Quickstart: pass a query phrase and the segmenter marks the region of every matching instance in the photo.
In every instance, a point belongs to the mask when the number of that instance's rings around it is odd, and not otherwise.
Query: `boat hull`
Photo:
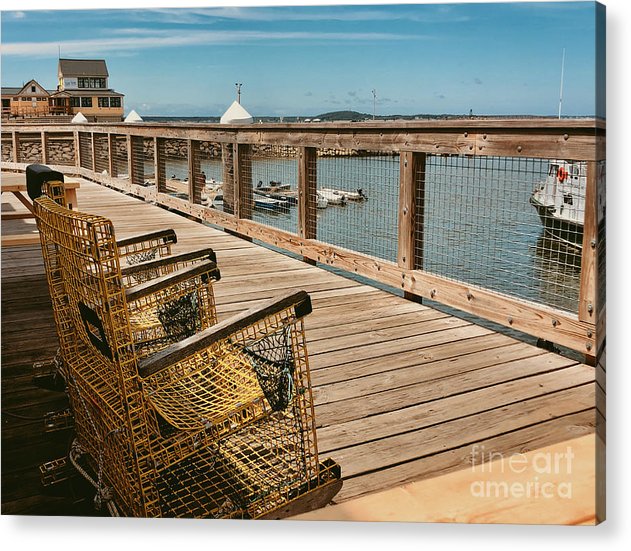
[[[530,198],[530,202],[536,209],[544,228],[545,233],[551,237],[573,247],[582,248],[583,242],[583,225],[560,217],[556,216],[554,207],[544,205],[533,196]]]

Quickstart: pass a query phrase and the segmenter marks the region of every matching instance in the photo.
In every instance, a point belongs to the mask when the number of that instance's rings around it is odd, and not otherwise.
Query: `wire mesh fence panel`
[[[32,163],[42,163],[42,144],[41,135],[40,133],[34,135],[30,134],[20,134],[18,137],[18,143],[19,145],[18,150],[19,162]]]
[[[75,165],[76,159],[75,153],[74,138],[73,134],[69,133],[67,134],[48,134],[46,145],[46,156],[48,164],[59,165],[64,165],[71,166]]]
[[[9,138],[5,139],[3,138],[1,144],[1,158],[2,162],[13,162],[13,144],[12,139]]]
[[[129,178],[128,154],[127,141],[127,137],[119,135],[112,135],[111,140],[112,146],[111,144],[112,152],[111,150],[112,160],[112,176],[123,179]]]
[[[325,150],[318,150],[317,169],[317,239],[332,244],[388,261],[397,261],[397,243],[400,171],[398,154],[388,154],[377,152],[355,151],[342,155],[338,152],[331,153]]]
[[[153,138],[140,138],[140,151],[137,151],[137,161],[142,167],[143,180],[138,182],[140,185],[147,186],[154,186],[156,182],[155,142]]]
[[[131,146],[131,160],[130,164],[131,172],[131,182],[136,185],[145,185],[146,181],[145,172],[145,146],[143,137],[139,136],[131,136],[129,147]]]
[[[582,236],[585,201],[586,163],[523,158],[448,156],[427,156],[426,172],[417,176],[417,219],[422,218],[424,223],[417,226],[415,263],[417,268],[448,278],[572,312],[578,309]]]
[[[94,144],[95,166],[96,172],[100,174],[105,173],[109,173],[109,142],[107,134],[94,134]]]
[[[92,135],[86,132],[79,132],[79,149],[80,167],[91,170],[93,169]]]
[[[202,205],[216,209],[223,210],[223,181],[224,173],[222,149],[222,144],[208,141],[201,141],[198,146],[197,155],[200,173],[200,178],[203,183],[200,196],[200,201]]]
[[[600,310],[606,303],[606,207],[606,161],[601,161],[596,164],[597,174],[596,187],[598,195],[597,202],[597,241],[598,245],[597,250],[598,251],[597,258],[597,305]]]
[[[298,169],[297,150],[292,146],[262,145],[243,147],[236,148],[235,170],[239,171],[241,202],[240,217],[248,218],[271,227],[293,233],[297,233],[298,223]]]
[[[186,140],[176,139],[165,139],[164,142],[163,160],[165,168],[165,192],[176,197],[184,199],[188,199],[188,181],[189,177],[188,156],[188,145]]]

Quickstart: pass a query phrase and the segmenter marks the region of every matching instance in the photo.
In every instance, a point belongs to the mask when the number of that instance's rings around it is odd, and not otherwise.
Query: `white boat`
[[[347,200],[345,195],[337,192],[337,190],[322,189],[318,190],[318,194],[325,198],[328,202],[329,205],[339,205],[343,206],[346,205]]]
[[[264,196],[256,195],[254,198],[254,205],[255,209],[269,210],[276,211],[282,210],[287,211],[289,210],[289,202],[279,200]]]
[[[264,184],[260,179],[257,185],[256,189],[263,192],[268,192],[277,193],[281,191],[286,191],[291,189],[291,184],[284,184],[279,181],[270,181],[269,184]]]
[[[550,163],[547,178],[537,186],[530,198],[530,202],[536,209],[544,227],[545,232],[554,238],[575,247],[582,248],[587,176],[586,162],[554,160]]]
[[[317,191],[316,200],[316,205],[318,209],[323,209],[328,207],[328,200],[318,192]]]
[[[336,195],[340,196],[344,196],[347,201],[362,201],[367,199],[367,195],[363,191],[363,189],[359,188],[354,192],[350,191],[336,189],[330,188],[322,188],[321,192],[322,191]]]
[[[223,183],[219,182],[206,180],[206,184],[202,193],[202,198],[205,194],[211,203],[212,202],[220,200],[223,200]]]

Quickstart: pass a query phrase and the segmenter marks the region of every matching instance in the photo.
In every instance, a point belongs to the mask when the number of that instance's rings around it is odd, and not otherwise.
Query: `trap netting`
[[[197,430],[215,425],[220,425],[236,410],[243,408],[250,409],[254,418],[270,410],[276,412],[284,410],[307,389],[308,382],[301,379],[296,370],[296,351],[304,350],[304,330],[300,322],[277,314],[270,319],[263,320],[253,335],[248,335],[248,331],[241,331],[192,356],[170,368],[144,379],[143,386],[147,398],[164,419],[180,430]],[[303,356],[298,362],[307,361]]]

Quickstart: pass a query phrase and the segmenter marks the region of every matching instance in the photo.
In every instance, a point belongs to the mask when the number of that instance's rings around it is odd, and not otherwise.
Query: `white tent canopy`
[[[132,110],[127,116],[124,120],[124,122],[142,122],[143,120],[138,113],[134,110]]]
[[[252,116],[235,100],[232,104],[223,115],[220,120],[220,124],[252,124],[253,120]]]
[[[87,123],[88,121],[86,117],[80,112],[79,112],[72,118],[71,123]]]

